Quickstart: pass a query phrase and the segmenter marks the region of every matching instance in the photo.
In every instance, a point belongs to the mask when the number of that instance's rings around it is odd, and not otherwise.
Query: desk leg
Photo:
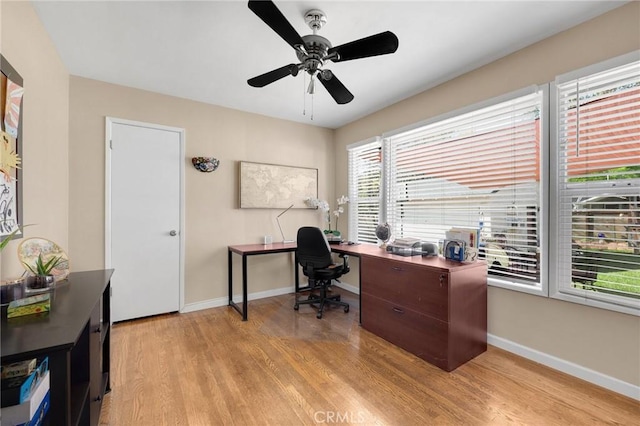
[[[242,258],[242,262],[243,276],[242,282],[243,298],[243,310],[242,314],[243,318],[243,321],[247,321],[248,296],[247,285],[247,256],[243,254]]]
[[[362,318],[362,261],[360,256],[359,258],[359,292],[358,296],[359,300],[359,305],[360,309],[359,310],[359,323],[361,326]]]
[[[232,275],[233,277],[232,258],[232,251],[228,250],[228,299],[228,304],[229,306],[233,306],[233,285],[232,287],[233,280]]]
[[[233,273],[232,256],[232,252],[230,249],[228,252],[228,294],[229,300],[228,305],[234,308],[237,312],[241,314],[243,321],[247,321],[247,290],[246,257],[245,255],[242,256],[243,260],[243,309],[241,310],[239,306],[233,301]]]

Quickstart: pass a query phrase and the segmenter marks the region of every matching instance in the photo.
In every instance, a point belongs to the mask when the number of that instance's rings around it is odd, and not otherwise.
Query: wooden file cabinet
[[[487,318],[487,276],[486,264],[482,262],[461,264],[440,258],[361,256],[361,319],[362,327],[448,372],[453,370],[486,350]]]

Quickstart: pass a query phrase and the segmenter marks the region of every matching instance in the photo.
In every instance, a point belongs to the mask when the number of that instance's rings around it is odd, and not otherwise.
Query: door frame
[[[143,122],[129,120],[106,116],[105,119],[105,268],[108,269],[112,268],[112,258],[111,251],[112,245],[111,234],[112,228],[111,205],[111,167],[112,163],[111,150],[112,126],[116,124],[130,125],[149,128],[157,130],[172,131],[179,134],[179,150],[180,154],[179,163],[179,194],[179,233],[178,231],[179,242],[179,312],[182,313],[185,305],[184,289],[185,267],[185,184],[185,129]]]

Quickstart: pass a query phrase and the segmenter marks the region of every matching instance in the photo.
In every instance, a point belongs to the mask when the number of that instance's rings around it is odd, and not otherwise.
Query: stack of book
[[[0,413],[0,421],[3,426],[27,425],[32,426],[41,425],[50,405],[50,383],[48,363],[48,357],[40,359],[31,359],[1,366]]]

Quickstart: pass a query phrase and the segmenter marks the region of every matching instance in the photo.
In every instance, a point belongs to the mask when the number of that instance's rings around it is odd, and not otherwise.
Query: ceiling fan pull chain
[[[303,73],[303,115],[304,117],[306,114],[306,73]]]
[[[310,118],[312,122],[313,121],[314,113],[314,99],[315,89],[314,74],[310,74],[310,81],[307,91],[306,89],[306,93],[310,94],[311,100],[311,114]]]

